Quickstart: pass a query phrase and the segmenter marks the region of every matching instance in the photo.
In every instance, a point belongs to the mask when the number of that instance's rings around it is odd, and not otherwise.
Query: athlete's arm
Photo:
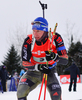
[[[29,69],[30,70],[34,68],[34,63],[33,65],[30,61],[31,55],[31,41],[32,41],[29,36],[24,40],[24,42],[22,48],[22,65],[27,71]]]
[[[55,32],[54,41],[56,45],[57,52],[58,56],[58,60],[59,62],[57,63],[62,64],[67,64],[68,62],[68,57],[66,49],[62,38],[60,34],[56,33]]]

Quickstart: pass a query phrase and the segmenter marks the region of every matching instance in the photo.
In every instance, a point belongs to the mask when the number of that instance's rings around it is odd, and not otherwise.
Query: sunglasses
[[[40,25],[43,24],[47,26],[46,24],[40,21],[34,21],[31,23],[32,25],[36,24]]]

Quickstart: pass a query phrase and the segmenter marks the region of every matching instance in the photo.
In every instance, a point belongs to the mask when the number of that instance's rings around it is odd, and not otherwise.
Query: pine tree
[[[68,64],[66,65],[58,65],[57,68],[58,74],[61,75],[61,74],[69,74],[69,72],[67,71],[64,73],[63,72],[63,70],[71,65],[74,60],[77,66],[78,66],[80,70],[80,74],[82,74],[82,43],[79,41],[75,43],[72,41],[69,47],[68,52]]]
[[[82,73],[82,46],[81,42],[78,41],[77,43],[73,43],[71,44],[69,49],[68,52],[69,58],[71,63],[72,60],[75,61],[80,70],[80,73]]]
[[[6,56],[5,55],[5,60],[2,62],[4,66],[5,65],[7,68],[7,70],[11,75],[13,71],[16,70],[17,70],[18,74],[20,72],[21,68],[21,57],[20,57],[15,49],[14,45],[11,45],[11,46]]]

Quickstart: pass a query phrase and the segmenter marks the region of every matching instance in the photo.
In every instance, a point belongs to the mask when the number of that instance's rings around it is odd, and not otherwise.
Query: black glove
[[[58,59],[58,55],[53,52],[50,52],[50,53],[47,51],[45,51],[46,55],[46,60],[48,61],[52,60],[56,61]]]
[[[52,65],[40,64],[36,64],[35,67],[36,72],[37,71],[41,71],[42,73],[49,74],[51,71],[50,66],[52,66]]]

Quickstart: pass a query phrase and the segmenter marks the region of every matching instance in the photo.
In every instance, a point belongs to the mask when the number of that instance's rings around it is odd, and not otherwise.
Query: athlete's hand
[[[47,51],[45,51],[46,55],[46,60],[48,61],[52,60],[56,61],[58,59],[58,55],[53,52],[50,52],[50,53]]]
[[[42,73],[49,74],[51,71],[51,69],[50,69],[52,65],[40,64],[36,64],[35,67],[36,72],[37,71],[41,71]]]

